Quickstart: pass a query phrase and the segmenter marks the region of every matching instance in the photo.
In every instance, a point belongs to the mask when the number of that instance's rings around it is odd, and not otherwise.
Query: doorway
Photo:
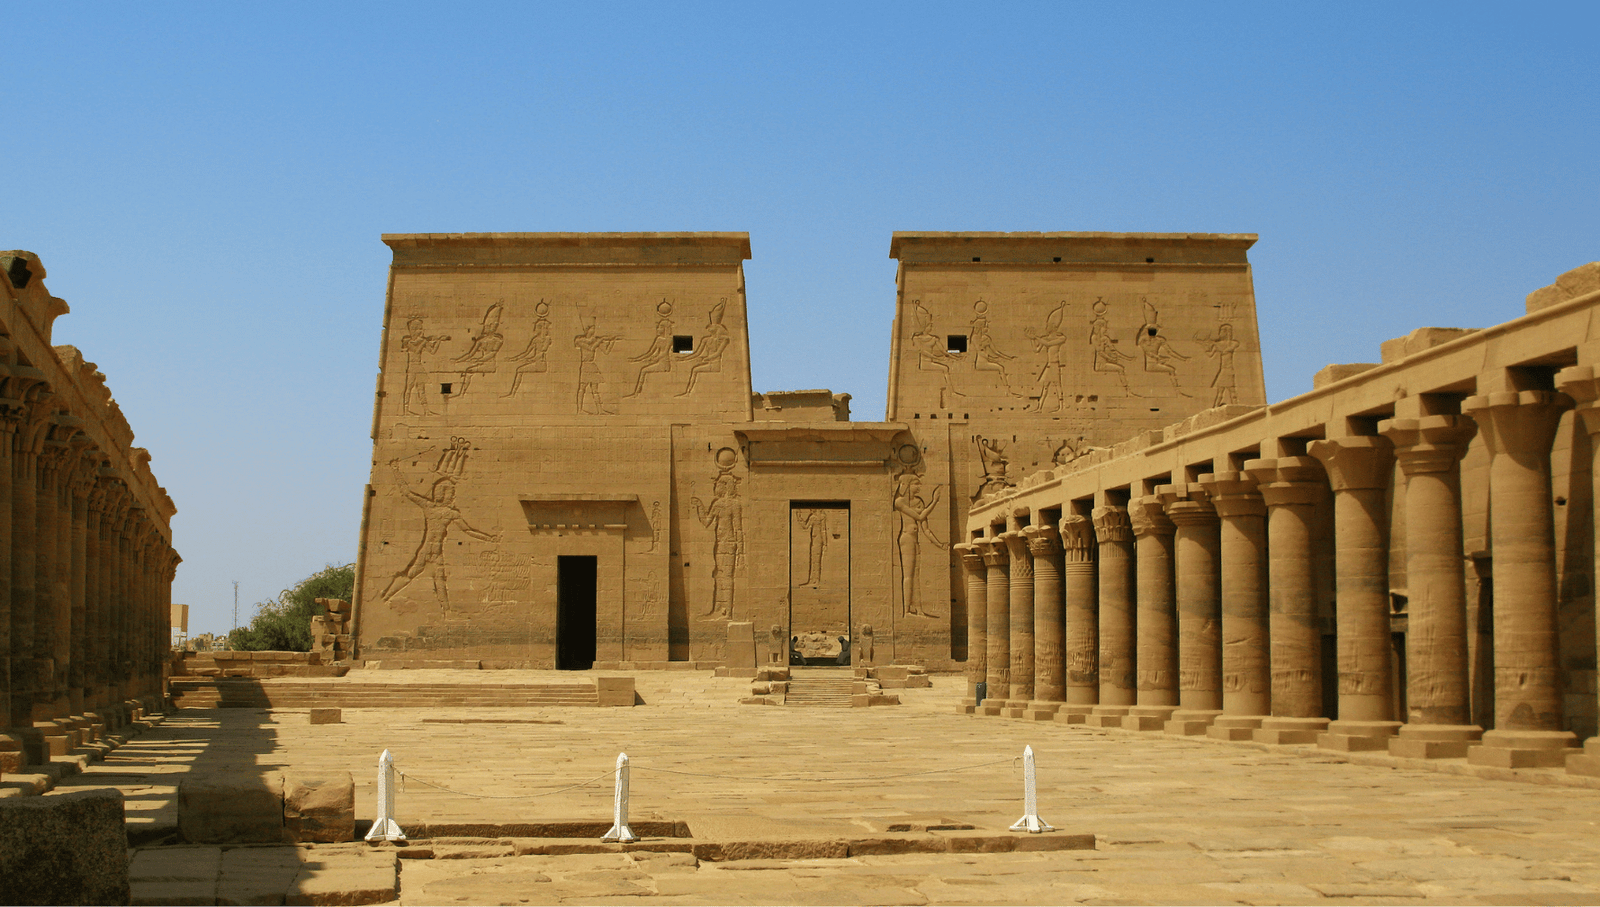
[[[558,556],[557,571],[556,667],[560,670],[587,670],[592,668],[596,653],[597,591],[597,556]]]
[[[812,665],[851,665],[851,515],[848,501],[792,501],[790,523],[789,593],[790,609],[790,663]]]

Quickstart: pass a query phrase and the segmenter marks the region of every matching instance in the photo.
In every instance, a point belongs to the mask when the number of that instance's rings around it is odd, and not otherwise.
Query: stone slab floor
[[[613,790],[608,772],[624,749],[632,761],[632,818],[683,820],[696,842],[837,841],[884,835],[894,826],[971,825],[973,835],[1000,834],[1022,814],[1021,751],[1030,744],[1037,755],[1040,815],[1060,830],[1098,835],[1095,851],[881,855],[828,859],[697,861],[691,854],[614,853],[518,856],[514,841],[436,843],[432,859],[400,860],[398,903],[967,904],[1600,903],[1600,790],[1347,762],[1300,748],[1273,749],[1137,733],[956,715],[962,681],[938,676],[932,689],[899,691],[903,706],[841,710],[736,705],[748,682],[668,671],[637,676],[644,705],[629,709],[345,710],[343,724],[311,726],[305,711],[183,710],[62,787],[115,785],[127,792],[130,826],[150,837],[175,824],[174,784],[188,772],[350,771],[357,779],[357,820],[373,818],[377,757],[387,747],[408,778],[398,796],[397,821],[412,830],[433,823],[526,823],[610,819]],[[548,672],[453,672],[459,682],[551,679]],[[391,672],[395,682],[438,681],[446,672]]]

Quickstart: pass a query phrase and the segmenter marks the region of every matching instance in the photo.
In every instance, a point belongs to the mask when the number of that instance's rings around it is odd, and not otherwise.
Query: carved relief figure
[[[657,307],[658,317],[655,330],[655,335],[649,347],[641,355],[630,357],[629,362],[641,363],[633,390],[624,397],[638,396],[643,390],[646,376],[652,373],[670,371],[673,357],[673,323],[671,319],[672,307],[670,302],[663,300]]]
[[[662,503],[658,500],[652,503],[651,514],[650,518],[652,539],[649,551],[653,553],[657,551],[663,525]]]
[[[497,369],[496,360],[505,340],[499,330],[503,306],[501,302],[497,302],[486,309],[479,332],[472,340],[468,350],[454,361],[458,363],[465,363],[462,368],[460,393],[465,393],[473,376],[492,373]]]
[[[742,517],[742,501],[738,493],[739,479],[729,472],[736,459],[730,448],[719,452],[719,474],[715,481],[713,499],[708,506],[698,497],[692,497],[690,503],[696,517],[713,535],[713,577],[714,593],[712,606],[704,619],[731,619],[736,567],[744,562],[744,541]]]
[[[1030,328],[1025,328],[1024,333],[1031,340],[1035,352],[1045,354],[1045,360],[1035,378],[1038,401],[1031,409],[1036,412],[1042,412],[1053,388],[1056,396],[1056,412],[1062,411],[1067,403],[1062,376],[1061,348],[1069,338],[1060,329],[1067,303],[1063,301],[1046,316],[1044,333],[1036,333]]]
[[[943,486],[936,486],[926,502],[920,495],[921,478],[912,472],[905,472],[896,479],[893,494],[896,565],[900,576],[902,611],[905,616],[938,617],[937,612],[921,610],[918,588],[919,558],[921,537],[926,536],[931,543],[942,550],[947,546],[934,535],[928,524],[929,516],[938,504]]]
[[[574,337],[574,346],[580,351],[580,358],[576,402],[579,413],[596,414],[614,414],[614,410],[607,409],[602,396],[602,383],[605,377],[596,361],[596,352],[610,352],[615,343],[622,338],[617,335],[598,335],[594,322],[585,325],[584,333]],[[591,398],[593,409],[588,405]]]
[[[1210,385],[1214,390],[1213,407],[1237,403],[1235,364],[1235,354],[1242,344],[1234,338],[1233,325],[1225,323],[1218,326],[1216,335],[1212,337],[1202,333],[1196,335],[1196,340],[1206,345],[1207,356],[1217,360],[1217,370]]]
[[[543,298],[535,306],[536,321],[533,326],[532,336],[524,350],[510,357],[509,361],[520,362],[514,371],[511,389],[502,397],[509,397],[515,394],[526,373],[545,373],[548,369],[546,355],[552,341],[552,327],[548,317],[550,306]]]
[[[796,585],[803,586],[820,584],[822,580],[822,562],[828,539],[827,511],[819,509],[801,510],[797,516],[798,523],[808,533],[808,570],[805,580]]]
[[[1188,361],[1189,357],[1182,355],[1176,351],[1162,333],[1157,309],[1145,299],[1141,299],[1145,320],[1137,333],[1136,342],[1144,354],[1144,371],[1163,373],[1167,375],[1175,388],[1179,385],[1173,360]]]
[[[726,298],[722,298],[710,311],[705,335],[701,339],[698,348],[685,359],[691,363],[689,377],[684,391],[674,396],[680,397],[687,396],[693,390],[701,372],[720,373],[722,358],[732,339],[727,328],[722,323],[726,305]]]
[[[422,509],[424,522],[422,534],[416,550],[407,565],[395,574],[381,596],[386,602],[424,572],[431,572],[434,591],[445,610],[450,610],[443,553],[444,543],[451,528],[458,523],[465,534],[482,541],[498,542],[501,533],[478,530],[467,524],[455,504],[456,482],[463,472],[470,444],[462,438],[452,438],[451,447],[442,453],[433,471],[438,477],[425,495],[407,488],[402,489],[402,495]],[[402,484],[406,479],[399,465],[399,458],[389,462]]]
[[[998,350],[989,332],[989,321],[987,317],[988,305],[985,301],[980,299],[974,303],[974,316],[971,323],[970,343],[974,352],[974,366],[976,370],[997,372],[1007,393],[1016,394],[1011,388],[1004,362],[1017,358]]]
[[[981,465],[983,470],[982,480],[974,496],[974,500],[992,491],[998,491],[1014,486],[1014,482],[1007,476],[1008,460],[1004,454],[1003,444],[997,439],[984,438],[980,436],[975,439],[978,446]]]
[[[910,338],[911,348],[916,351],[918,367],[921,371],[931,369],[939,372],[940,382],[939,408],[947,406],[947,396],[965,396],[954,386],[951,365],[951,361],[958,361],[958,357],[950,352],[946,345],[933,330],[933,316],[917,299],[913,304],[914,331]]]
[[[428,382],[428,374],[423,365],[424,356],[429,356],[437,353],[442,342],[450,339],[449,335],[426,335],[422,318],[414,316],[407,321],[407,333],[400,338],[400,348],[406,357],[406,369],[403,399],[403,410],[410,415],[430,415],[426,394]]]
[[[1117,340],[1111,336],[1109,321],[1106,315],[1109,308],[1101,296],[1092,306],[1094,317],[1091,322],[1089,342],[1094,354],[1093,367],[1096,372],[1109,372],[1115,374],[1125,390],[1129,387],[1123,363],[1132,361],[1135,357],[1116,348]]]

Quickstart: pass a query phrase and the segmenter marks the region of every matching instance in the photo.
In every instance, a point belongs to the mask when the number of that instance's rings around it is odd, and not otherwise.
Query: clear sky
[[[893,230],[1084,230],[1260,233],[1252,253],[1270,399],[1302,393],[1323,364],[1375,360],[1379,342],[1423,325],[1486,326],[1521,314],[1525,294],[1600,254],[1600,69],[1595,54],[1600,4],[890,3],[713,3],[30,4],[7,11],[0,108],[0,245],[41,254],[50,290],[72,305],[55,334],[98,363],[179,511],[172,524],[181,564],[173,600],[192,604],[191,633],[230,628],[235,579],[242,612],[327,563],[354,561],[388,259],[382,232],[738,230],[751,233],[754,259],[746,264],[756,390],[826,387],[853,394],[856,418],[882,419],[894,293]]]

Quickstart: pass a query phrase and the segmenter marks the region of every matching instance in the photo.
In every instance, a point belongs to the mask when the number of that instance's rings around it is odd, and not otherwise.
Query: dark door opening
[[[557,573],[558,598],[556,628],[557,638],[556,667],[560,670],[587,670],[593,667],[596,649],[597,556],[558,556]]]

